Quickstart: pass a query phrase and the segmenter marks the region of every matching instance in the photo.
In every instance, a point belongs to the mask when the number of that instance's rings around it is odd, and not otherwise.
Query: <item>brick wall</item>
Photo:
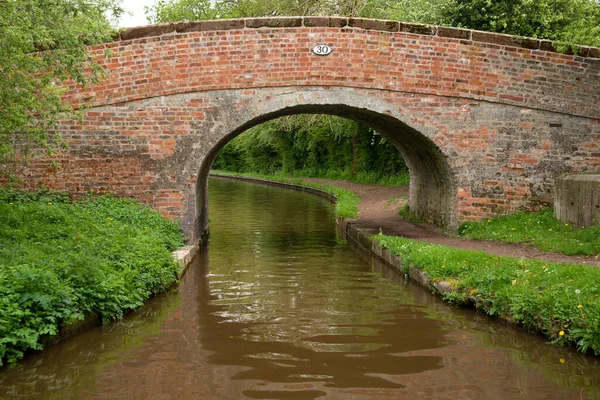
[[[22,172],[31,188],[42,185],[75,193],[107,191],[138,198],[172,218],[184,219],[196,203],[198,218],[205,220],[206,170],[223,144],[249,127],[273,117],[303,112],[324,112],[357,119],[370,124],[398,146],[412,170],[411,206],[419,216],[451,229],[460,221],[481,219],[494,215],[551,203],[555,178],[561,173],[575,171],[598,172],[600,168],[600,62],[597,49],[583,48],[580,56],[555,53],[547,41],[448,28],[361,19],[307,18],[254,19],[171,24],[125,30],[118,40],[93,49],[109,73],[107,80],[84,90],[71,85],[64,98],[87,107],[83,121],[64,121],[60,129],[70,145],[57,170],[50,169],[47,163],[40,160]],[[334,51],[328,56],[317,56],[310,51],[315,44],[328,44]],[[114,56],[104,59],[107,48]]]

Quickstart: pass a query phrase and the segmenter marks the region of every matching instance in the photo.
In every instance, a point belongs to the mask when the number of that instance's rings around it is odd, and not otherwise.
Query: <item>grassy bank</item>
[[[476,222],[463,224],[459,229],[459,235],[466,238],[482,240],[495,240],[512,243],[521,243],[533,245],[541,250],[558,252],[569,255],[596,255],[600,253],[600,227],[578,227],[558,221],[551,210],[540,211],[542,212],[523,213],[512,215],[495,217],[484,222]]]
[[[400,259],[404,268],[415,268],[423,271],[433,282],[446,281],[454,290],[444,296],[445,300],[458,304],[472,303],[490,315],[497,316],[513,321],[528,330],[546,334],[554,343],[575,345],[581,351],[600,355],[600,268],[551,263],[535,260],[500,257],[481,252],[462,250],[420,242],[400,237],[377,235],[374,240]]]
[[[358,206],[360,199],[357,194],[347,189],[305,181],[299,178],[295,178],[281,175],[269,175],[253,173],[238,173],[214,170],[210,172],[215,175],[227,175],[244,177],[265,179],[305,186],[318,189],[333,195],[335,196],[337,200],[335,206],[335,215],[339,217],[348,218],[356,218],[358,214]]]
[[[353,173],[349,170],[317,169],[319,168],[305,168],[307,169],[296,170],[284,173],[282,172],[274,174],[273,176],[290,177],[301,177],[322,178],[336,180],[345,180],[349,182],[364,184],[372,184],[384,186],[395,186],[408,185],[410,182],[410,177],[408,172],[403,172],[396,174],[386,174],[371,172],[363,172]]]
[[[184,238],[177,225],[161,217],[158,213],[131,200],[103,197],[72,203],[66,195],[43,193],[19,193],[0,189],[0,364],[16,362],[27,349],[40,349],[42,336],[57,334],[61,326],[94,314],[105,321],[121,318],[125,312],[141,305],[149,297],[166,289],[176,281],[179,265],[174,262],[171,251],[182,245]]]

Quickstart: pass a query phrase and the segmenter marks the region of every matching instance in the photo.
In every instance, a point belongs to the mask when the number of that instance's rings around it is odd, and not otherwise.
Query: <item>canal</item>
[[[0,369],[0,398],[77,399],[81,398],[120,399],[557,399],[600,398],[600,360],[582,355],[570,349],[552,347],[542,337],[525,333],[473,311],[447,306],[422,288],[402,282],[402,276],[372,260],[363,259],[335,236],[334,210],[328,202],[314,195],[211,177],[210,188],[211,243],[190,268],[178,288],[156,298],[121,321],[81,333],[39,353],[30,354],[17,367]]]

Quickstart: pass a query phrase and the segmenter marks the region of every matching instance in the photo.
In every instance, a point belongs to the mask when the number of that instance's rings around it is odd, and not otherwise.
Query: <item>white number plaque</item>
[[[319,45],[314,46],[312,50],[316,55],[323,56],[329,55],[332,51],[331,47],[328,46],[323,44],[319,44]]]

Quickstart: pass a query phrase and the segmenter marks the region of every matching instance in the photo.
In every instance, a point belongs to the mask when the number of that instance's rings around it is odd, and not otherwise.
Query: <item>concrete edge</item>
[[[403,33],[452,39],[498,46],[525,49],[529,51],[539,51],[569,55],[578,61],[585,59],[592,63],[597,63],[600,59],[600,49],[595,47],[578,45],[569,48],[567,53],[560,53],[554,42],[548,40],[467,29],[396,21],[363,18],[339,17],[293,16],[295,17],[271,17],[175,22],[127,28],[116,33],[113,38],[113,42],[126,41],[194,32],[208,32],[251,29],[327,28],[334,28],[350,30],[357,29],[382,32]]]
[[[199,253],[202,245],[202,241],[198,241],[192,245],[185,246],[177,250],[172,253],[174,258],[176,262],[180,265],[181,269],[178,275],[178,279],[180,279],[184,276],[194,259]]]
[[[352,242],[364,253],[366,253],[376,258],[398,272],[405,275],[408,280],[413,280],[421,286],[440,296],[454,291],[452,284],[446,281],[434,281],[430,279],[426,273],[419,269],[404,265],[401,259],[394,255],[388,250],[379,245],[373,238],[376,233],[369,229],[361,229],[355,225],[352,221],[346,221],[342,218],[338,218],[338,224],[344,233],[345,239]],[[469,296],[467,301],[472,305],[477,306],[477,297]]]
[[[227,179],[236,180],[255,183],[270,186],[278,187],[286,189],[310,193],[326,199],[333,203],[337,202],[337,197],[330,193],[320,189],[304,185],[297,184],[267,179],[265,178],[251,177],[223,174],[210,173],[209,176]]]

